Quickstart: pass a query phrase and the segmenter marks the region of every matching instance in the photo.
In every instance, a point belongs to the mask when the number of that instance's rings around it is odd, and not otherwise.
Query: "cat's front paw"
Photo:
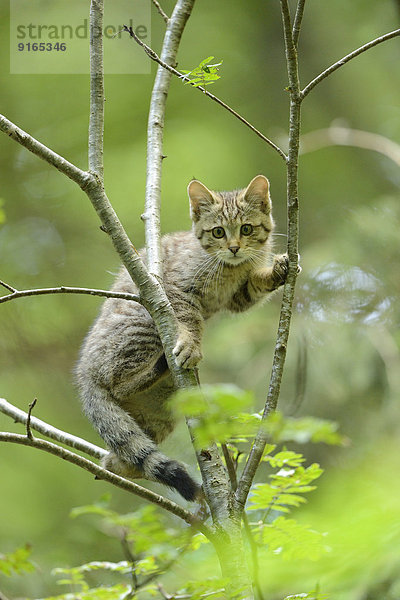
[[[179,335],[177,342],[173,351],[177,365],[186,369],[194,368],[202,358],[202,355],[199,343],[192,339],[190,333],[185,331]]]
[[[282,286],[285,282],[287,277],[289,266],[289,259],[287,254],[282,255],[277,255],[274,257],[274,261],[272,269],[272,277],[274,284],[275,288]]]
[[[272,269],[272,276],[275,286],[278,287],[282,286],[285,282],[288,274],[289,266],[289,258],[287,254],[282,255],[277,255],[274,257],[274,261]],[[300,273],[302,269],[299,264],[297,268],[297,273]],[[300,255],[298,255],[298,259],[300,260]]]

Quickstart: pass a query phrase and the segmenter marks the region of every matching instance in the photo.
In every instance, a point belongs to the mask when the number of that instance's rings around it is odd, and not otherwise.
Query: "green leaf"
[[[212,55],[201,61],[198,66],[191,70],[184,70],[180,71],[191,81],[187,81],[186,84],[190,84],[196,87],[200,85],[204,86],[213,83],[221,77],[218,74],[219,66],[221,66],[222,62],[211,64],[208,63],[215,58]]]
[[[35,567],[29,559],[31,552],[31,548],[29,544],[15,550],[13,553],[3,554],[0,553],[0,572],[4,573],[7,576],[11,576],[13,573],[20,574],[24,572],[31,572],[35,571]]]
[[[253,486],[250,502],[249,510],[276,510],[282,512],[289,512],[291,507],[297,507],[306,501],[300,494],[306,493],[314,490],[316,486],[309,486],[310,482],[318,478],[324,472],[317,463],[314,463],[306,468],[300,466],[291,469],[287,468],[282,468],[276,473],[270,475],[271,483],[257,484]]]
[[[179,416],[196,414],[195,425],[195,442],[198,449],[205,447],[212,442],[226,442],[235,438],[244,439],[248,435],[253,435],[258,429],[260,422],[260,416],[249,414],[249,409],[254,406],[255,400],[252,392],[243,390],[233,385],[221,385],[205,385],[200,388],[195,387],[179,391],[171,401],[171,407]]]
[[[268,461],[273,468],[286,466],[291,467],[296,467],[300,466],[305,460],[303,455],[292,451],[284,450],[277,453],[273,456],[265,457],[264,455],[263,460]],[[274,448],[277,446],[271,446]]]
[[[299,443],[322,442],[332,445],[347,445],[349,442],[347,438],[338,433],[338,424],[332,421],[310,417],[298,418],[284,417],[281,413],[277,412],[271,414],[264,422],[264,427],[275,443],[281,442],[292,441]]]
[[[257,537],[262,544],[266,544],[270,552],[281,555],[285,560],[303,559],[318,560],[322,554],[327,550],[323,543],[323,535],[307,526],[299,524],[296,520],[287,518],[283,516],[279,516],[273,523],[259,525],[257,532]]]

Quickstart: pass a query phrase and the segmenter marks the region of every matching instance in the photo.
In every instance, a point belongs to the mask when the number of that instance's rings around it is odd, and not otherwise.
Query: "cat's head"
[[[262,175],[257,175],[245,189],[226,192],[219,192],[211,191],[198,180],[191,181],[188,188],[194,232],[203,248],[209,253],[231,265],[237,265],[248,260],[254,261],[270,238],[274,225],[271,211],[272,207],[269,192],[269,183],[267,178]]]

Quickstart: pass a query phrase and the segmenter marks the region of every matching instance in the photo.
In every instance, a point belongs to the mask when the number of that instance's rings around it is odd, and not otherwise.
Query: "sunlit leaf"
[[[186,81],[187,85],[189,83],[196,87],[200,85],[204,86],[213,83],[221,77],[218,74],[219,67],[221,66],[222,62],[211,64],[210,63],[214,58],[214,56],[210,56],[201,61],[198,66],[191,70],[184,70],[180,71],[191,81]]]

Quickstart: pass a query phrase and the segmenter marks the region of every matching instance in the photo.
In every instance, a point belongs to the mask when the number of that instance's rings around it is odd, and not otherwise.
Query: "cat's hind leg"
[[[83,396],[83,402],[84,410],[111,451],[103,461],[103,466],[107,469],[121,475],[133,478],[140,477],[161,483],[175,489],[187,500],[194,501],[200,492],[200,487],[188,473],[184,465],[162,454],[152,439],[145,433],[132,416],[127,413],[112,397],[109,391],[93,383]]]

